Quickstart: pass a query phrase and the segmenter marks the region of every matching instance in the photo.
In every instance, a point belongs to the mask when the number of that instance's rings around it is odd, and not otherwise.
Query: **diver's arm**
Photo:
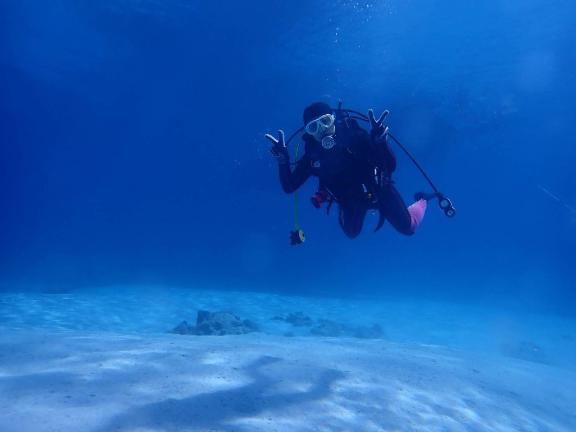
[[[270,134],[266,134],[265,137],[274,145],[270,150],[272,154],[278,161],[280,181],[283,189],[286,193],[291,193],[298,189],[311,175],[311,171],[309,159],[306,155],[296,163],[296,167],[293,172],[290,168],[290,160],[289,155],[285,141],[284,132],[281,130],[278,131],[278,138],[276,138]]]
[[[279,161],[278,165],[279,169],[279,175],[282,188],[286,193],[292,193],[302,186],[302,184],[311,176],[309,158],[305,156],[297,162],[294,170],[292,171],[288,160],[283,161]]]
[[[383,165],[382,167],[388,174],[392,174],[396,169],[396,158],[389,146],[387,138],[388,136],[388,127],[383,123],[390,111],[385,110],[378,119],[375,118],[373,110],[369,108],[368,113],[368,117],[371,127],[370,136],[372,140],[372,143],[379,161],[381,161]]]

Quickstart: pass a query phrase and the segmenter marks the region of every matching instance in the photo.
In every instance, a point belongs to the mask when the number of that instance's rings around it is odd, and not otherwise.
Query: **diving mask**
[[[332,114],[325,114],[311,121],[306,125],[305,130],[308,134],[314,137],[317,141],[322,142],[324,137],[325,138],[328,136],[334,135],[335,131],[335,116]]]

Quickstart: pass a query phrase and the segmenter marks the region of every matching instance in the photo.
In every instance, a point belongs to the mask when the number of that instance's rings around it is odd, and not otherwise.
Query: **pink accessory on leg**
[[[411,217],[411,230],[414,232],[418,227],[422,221],[424,217],[426,210],[427,206],[427,202],[425,199],[421,199],[411,204],[407,209]]]

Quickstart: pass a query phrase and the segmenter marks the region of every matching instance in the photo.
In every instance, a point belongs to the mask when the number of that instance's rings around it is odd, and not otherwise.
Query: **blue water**
[[[576,6],[568,0],[432,1],[265,1],[104,0],[97,2],[7,0],[0,5],[0,179],[1,183],[0,280],[3,291],[72,290],[111,285],[200,286],[290,294],[425,299],[571,315],[576,305],[574,260],[576,243],[576,182],[574,178],[576,97],[573,17]],[[290,132],[301,126],[302,108],[318,99],[336,105],[341,98],[345,106],[361,111],[390,109],[389,128],[413,153],[458,209],[457,218],[448,219],[432,204],[418,233],[410,238],[399,235],[388,225],[373,235],[376,217],[368,217],[361,237],[349,241],[339,229],[335,211],[329,216],[308,204],[316,183],[310,180],[300,193],[300,221],[308,242],[295,248],[287,243],[292,223],[293,199],[282,192],[264,134],[282,128]],[[428,185],[398,148],[399,166],[395,181],[406,200]]]
[[[275,0],[244,2],[232,0],[1,0],[0,5],[0,384],[1,430],[11,432],[140,430],[297,431],[326,430],[511,431],[568,432],[576,429],[576,181],[573,173],[576,160],[575,2],[567,0],[421,1],[403,0]],[[388,126],[457,207],[457,217],[447,218],[433,201],[415,236],[401,236],[387,223],[375,234],[376,215],[369,214],[360,237],[350,241],[338,225],[336,207],[328,215],[309,204],[317,183],[311,179],[299,192],[298,221],[307,238],[303,245],[290,246],[288,235],[294,227],[294,197],[283,193],[265,135],[283,128],[288,135],[302,126],[303,107],[319,100],[364,112],[389,110]],[[184,320],[193,324],[199,310],[230,311],[258,326],[259,332],[238,336],[182,336],[171,331]],[[431,188],[401,149],[392,144],[398,160],[395,184],[408,203],[415,192]],[[310,324],[298,326],[286,319],[297,311]]]

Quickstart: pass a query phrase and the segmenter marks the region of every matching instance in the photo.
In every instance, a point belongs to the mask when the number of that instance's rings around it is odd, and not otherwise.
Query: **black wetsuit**
[[[326,149],[310,135],[304,133],[305,152],[302,158],[297,161],[293,170],[287,162],[279,164],[280,179],[283,190],[287,193],[293,193],[311,176],[319,177],[320,190],[327,190],[339,205],[339,222],[346,235],[352,239],[361,232],[367,209],[378,209],[383,217],[398,231],[407,235],[414,234],[411,225],[411,217],[402,198],[394,186],[390,178],[396,167],[396,160],[385,139],[381,138],[373,140],[368,132],[358,126],[354,120],[349,120],[347,124],[337,124],[335,137],[336,145],[330,149]]]

